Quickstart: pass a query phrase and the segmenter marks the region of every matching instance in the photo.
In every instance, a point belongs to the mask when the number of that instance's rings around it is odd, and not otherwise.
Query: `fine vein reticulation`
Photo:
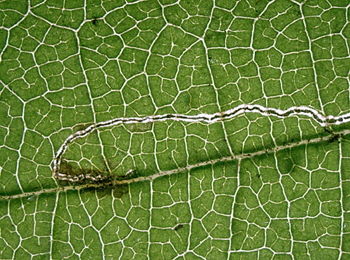
[[[123,124],[147,123],[169,120],[187,122],[200,122],[209,124],[217,122],[217,121],[231,119],[243,113],[258,113],[264,116],[274,116],[284,118],[293,115],[302,116],[306,116],[314,120],[323,127],[342,124],[350,121],[350,113],[339,116],[327,116],[323,115],[316,110],[305,106],[295,107],[291,107],[287,110],[283,110],[274,108],[268,108],[258,105],[249,105],[243,104],[227,111],[210,114],[187,115],[179,114],[168,114],[149,116],[138,118],[140,117],[122,118],[117,118],[95,124],[74,133],[67,138],[57,152],[53,162],[53,177],[62,180],[75,181],[65,174],[59,172],[60,163],[63,155],[70,143],[79,138],[84,137],[97,129]],[[124,182],[129,182],[142,181],[145,177],[136,179],[121,181]],[[95,176],[96,180],[103,178],[102,176]]]

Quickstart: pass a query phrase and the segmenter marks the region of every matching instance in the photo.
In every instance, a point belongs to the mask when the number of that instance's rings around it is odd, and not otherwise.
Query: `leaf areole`
[[[62,160],[60,163],[60,165],[59,172],[67,175],[72,173],[74,172],[73,167],[72,165],[65,160]]]
[[[174,232],[175,230],[176,232],[184,227],[184,225],[183,224],[179,224],[174,228]]]
[[[94,124],[92,123],[81,123],[83,124],[78,124],[74,126],[73,127],[73,131],[75,134],[75,132],[84,130],[90,126]]]
[[[121,198],[124,194],[128,193],[129,189],[129,186],[126,184],[122,184],[120,185],[114,185],[113,188],[114,186],[113,193],[114,197],[119,198]]]
[[[289,174],[294,170],[295,166],[295,164],[288,151],[284,151],[284,152],[279,153],[278,160],[278,169],[281,174]]]

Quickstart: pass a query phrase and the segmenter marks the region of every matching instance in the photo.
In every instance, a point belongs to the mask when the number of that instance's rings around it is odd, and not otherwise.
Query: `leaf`
[[[350,166],[349,42],[350,32],[345,1],[233,1],[147,1],[47,1],[43,2],[5,1],[0,3],[0,187],[0,259],[54,258],[115,259],[173,259],[177,258],[212,259],[267,259],[279,257],[285,259],[346,259],[350,253],[349,223]]]

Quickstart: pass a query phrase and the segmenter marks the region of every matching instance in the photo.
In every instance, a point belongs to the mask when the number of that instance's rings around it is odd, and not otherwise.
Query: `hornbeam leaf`
[[[9,259],[327,259],[346,259],[350,257],[350,132],[349,55],[350,33],[348,1],[242,0],[164,1],[149,0],[133,1],[27,1],[19,0],[0,2],[0,259]]]

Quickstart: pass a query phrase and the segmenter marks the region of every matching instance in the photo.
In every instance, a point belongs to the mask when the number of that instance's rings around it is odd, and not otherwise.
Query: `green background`
[[[121,117],[137,117],[172,113],[193,115],[225,111],[241,104],[257,104],[278,109],[287,109],[293,106],[308,106],[325,115],[340,115],[350,112],[349,82],[350,2],[342,0],[290,0],[192,1],[152,0],[148,1],[48,0],[14,1],[4,0],[0,5],[0,195],[13,195],[57,187],[52,175],[52,161],[58,149],[69,135],[91,124]],[[251,113],[213,124],[176,122],[172,121],[125,125],[101,129],[71,144],[64,157],[73,164],[83,167],[102,166],[101,155],[118,175],[132,169],[144,176],[206,162],[204,166],[147,181],[120,187],[61,192],[0,201],[0,259],[102,259],[293,259],[350,259],[350,139],[346,136],[341,139],[301,145],[258,156],[212,164],[211,160],[242,154],[248,154],[328,135],[327,131],[305,116],[281,118]]]

